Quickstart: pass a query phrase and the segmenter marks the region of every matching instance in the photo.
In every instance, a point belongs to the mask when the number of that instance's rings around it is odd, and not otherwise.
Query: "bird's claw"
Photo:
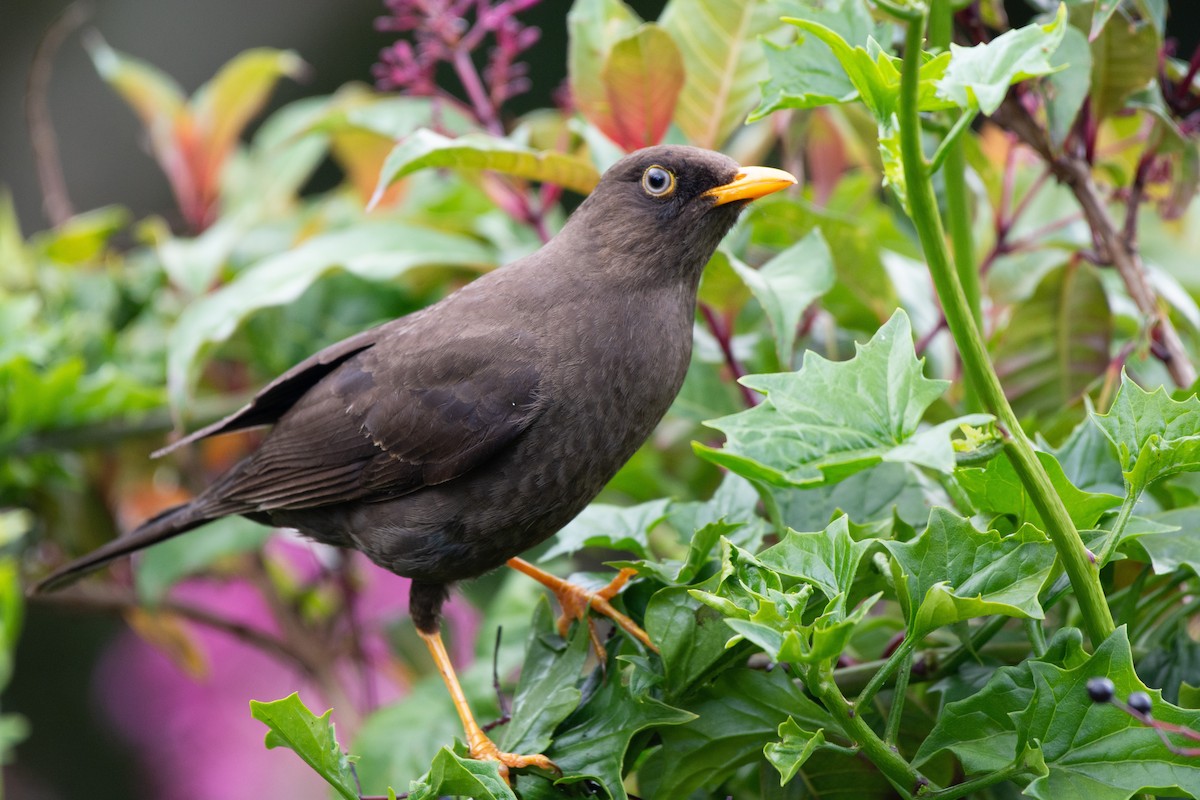
[[[481,735],[469,744],[469,752],[472,759],[497,763],[500,777],[511,786],[510,770],[535,767],[561,775],[561,771],[549,758],[542,754],[524,755],[509,753],[500,750],[486,735]]]
[[[602,663],[605,659],[605,649],[597,634],[593,620],[588,615],[589,608],[607,617],[653,652],[659,652],[644,630],[631,619],[613,606],[609,601],[618,594],[631,577],[636,574],[636,570],[626,568],[619,571],[616,577],[605,587],[594,591],[566,582],[554,590],[562,609],[557,625],[560,635],[565,637],[573,620],[586,621],[593,648]]]

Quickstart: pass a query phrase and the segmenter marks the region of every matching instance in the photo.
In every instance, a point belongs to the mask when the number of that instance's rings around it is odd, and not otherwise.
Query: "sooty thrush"
[[[535,253],[479,278],[436,304],[328,347],[281,375],[238,412],[175,443],[167,451],[208,436],[263,425],[274,425],[259,447],[195,498],[149,519],[131,533],[54,572],[37,589],[55,589],[117,557],[234,513],[271,525],[295,528],[319,542],[360,550],[382,567],[412,579],[409,609],[455,700],[473,757],[497,760],[504,775],[509,767],[554,766],[544,757],[501,753],[473,720],[440,637],[438,616],[450,582],[474,577],[507,562],[559,593],[565,612],[583,616],[589,606],[603,611],[652,648],[643,631],[607,603],[628,576],[622,573],[608,590],[589,594],[514,557],[552,535],[589,503],[650,434],[680,390],[689,362],[698,285],[704,265],[748,201],[796,183],[786,171],[740,166],[719,153],[679,146],[659,146],[638,151],[615,163],[553,239]]]

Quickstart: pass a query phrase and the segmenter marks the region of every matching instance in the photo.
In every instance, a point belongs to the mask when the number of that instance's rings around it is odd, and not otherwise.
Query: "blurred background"
[[[17,748],[17,764],[6,767],[5,785],[16,800],[139,798],[207,800],[285,796],[293,800],[328,796],[303,763],[287,752],[269,752],[261,746],[263,728],[247,713],[247,698],[274,699],[306,685],[304,678],[254,649],[239,646],[228,637],[206,631],[198,639],[203,661],[190,676],[183,658],[168,658],[143,639],[171,637],[168,630],[130,632],[137,616],[82,614],[32,603],[17,652],[14,679],[3,695],[3,711],[21,713],[31,722],[31,736]],[[369,82],[380,49],[396,38],[376,31],[373,22],[383,9],[379,0],[208,0],[112,0],[92,3],[83,27],[69,34],[49,63],[52,72],[45,97],[70,200],[77,212],[114,204],[128,208],[135,220],[154,214],[179,223],[168,182],[146,151],[143,129],[126,104],[101,80],[81,44],[82,32],[95,31],[117,50],[155,65],[192,92],[233,56],[249,48],[265,46],[295,50],[311,69],[302,81],[282,80],[262,117],[298,98],[329,94],[349,81]],[[7,0],[0,37],[0,187],[10,193],[24,235],[50,227],[42,203],[24,110],[30,71],[39,43],[68,4],[43,0]],[[566,73],[566,5],[547,0],[521,17],[543,31],[540,41],[523,57],[531,66],[532,90],[506,106],[513,113],[549,106]],[[221,586],[182,586],[182,597],[233,614],[261,599]],[[382,616],[394,611],[403,598],[388,577],[364,565],[363,603]],[[1200,10],[1195,3],[1175,3],[1168,28],[1183,53],[1190,53],[1200,32]],[[298,542],[273,542],[277,557],[291,560],[299,571],[320,569],[320,556]],[[330,162],[317,169],[306,188],[313,192],[336,184],[341,175]],[[664,4],[660,1],[628,2],[644,19],[655,19]],[[449,613],[461,616],[460,643],[472,637],[470,613],[462,603]],[[1029,18],[1029,9],[1020,2],[1008,4],[1014,27]],[[154,439],[139,443],[148,454]],[[469,657],[469,644],[456,655]]]

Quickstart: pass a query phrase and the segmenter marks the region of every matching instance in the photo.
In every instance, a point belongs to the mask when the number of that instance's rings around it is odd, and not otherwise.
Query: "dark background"
[[[110,0],[94,3],[86,27],[100,32],[112,47],[158,66],[191,92],[238,52],[258,45],[294,49],[313,67],[305,84],[282,80],[272,99],[272,108],[302,97],[328,93],[349,80],[367,81],[378,51],[392,39],[373,30],[373,19],[383,11],[378,0]],[[18,654],[15,680],[4,698],[3,710],[24,713],[32,723],[32,737],[17,751],[21,769],[36,773],[50,792],[36,797],[107,799],[139,797],[133,759],[91,716],[89,697],[92,662],[121,622],[32,608]],[[168,184],[144,149],[138,123],[130,109],[99,79],[75,33],[57,54],[48,98],[69,194],[77,212],[113,203],[129,207],[137,218],[156,212],[173,217]],[[23,110],[30,63],[40,37],[68,4],[59,0],[6,0],[0,30],[0,189],[12,192],[25,235],[46,227]],[[547,0],[524,17],[543,29],[543,38],[528,55],[535,90],[511,104],[514,112],[545,105],[564,78],[566,49],[565,0]],[[1178,52],[1188,57],[1200,32],[1200,3],[1175,2],[1170,30],[1180,41]],[[656,17],[664,0],[630,2],[646,19]],[[1030,14],[1024,2],[1009,3],[1013,24],[1022,24]]]

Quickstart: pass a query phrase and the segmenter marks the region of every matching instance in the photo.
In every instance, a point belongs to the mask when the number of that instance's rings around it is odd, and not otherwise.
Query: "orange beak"
[[[797,184],[797,179],[786,171],[765,167],[752,166],[741,168],[731,183],[718,186],[705,192],[701,196],[714,197],[716,206],[741,200],[753,200]]]

